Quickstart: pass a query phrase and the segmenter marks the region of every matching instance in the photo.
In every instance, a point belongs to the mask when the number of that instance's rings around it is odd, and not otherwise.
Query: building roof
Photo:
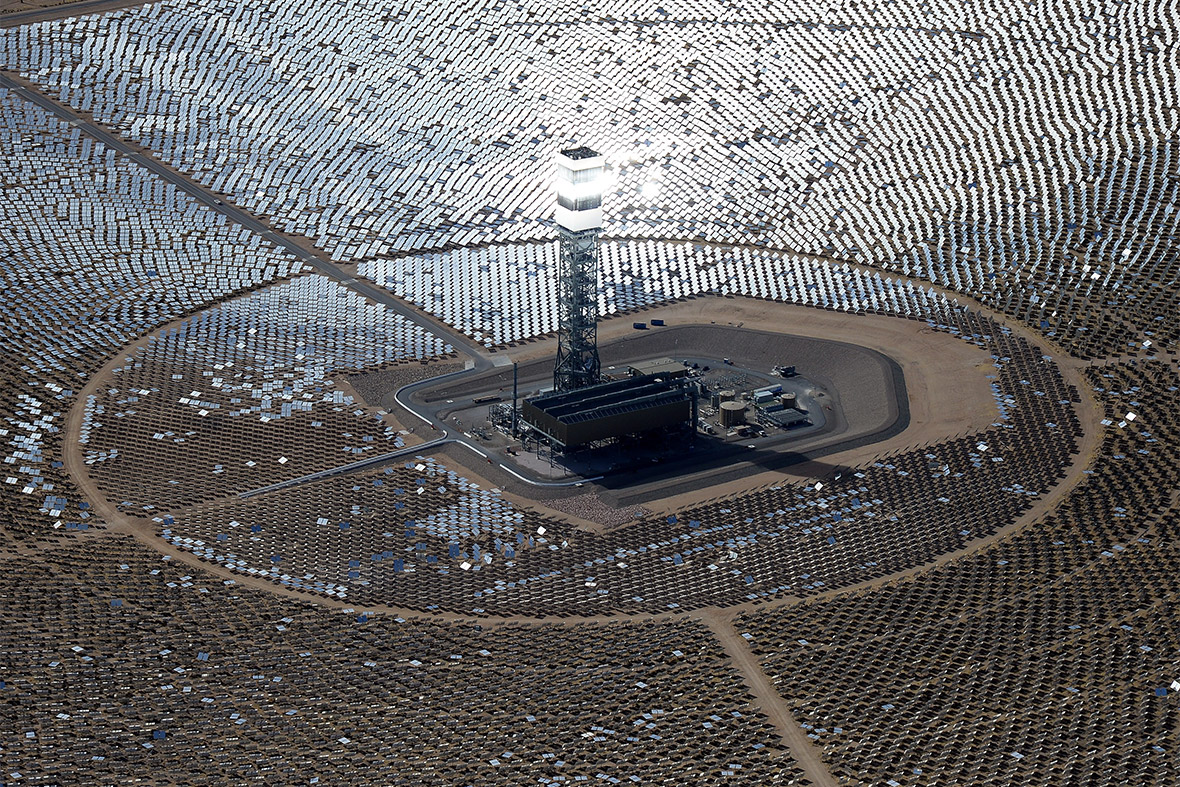
[[[633,374],[648,375],[683,375],[688,372],[683,363],[669,358],[659,358],[630,364],[628,368]]]
[[[577,160],[591,158],[599,156],[599,153],[588,147],[584,146],[567,149],[559,151],[561,155],[571,159]]]
[[[526,400],[521,412],[526,421],[564,445],[574,445],[594,440],[620,436],[666,425],[686,418],[692,409],[680,411],[680,402],[690,409],[695,390],[685,383],[684,379],[673,379],[666,376],[642,375],[563,392],[547,394]]]

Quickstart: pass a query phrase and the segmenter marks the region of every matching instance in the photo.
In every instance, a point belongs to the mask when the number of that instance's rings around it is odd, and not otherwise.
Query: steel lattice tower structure
[[[554,374],[554,389],[560,393],[600,382],[600,364],[597,347],[598,279],[599,264],[598,243],[602,220],[602,176],[604,172],[604,158],[586,146],[560,151],[558,161],[556,221],[559,229],[560,253],[558,276],[558,348]]]

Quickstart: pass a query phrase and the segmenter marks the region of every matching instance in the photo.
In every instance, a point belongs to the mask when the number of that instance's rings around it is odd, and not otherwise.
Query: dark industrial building
[[[555,392],[525,400],[521,408],[521,417],[528,424],[543,434],[556,446],[567,449],[684,423],[691,428],[697,421],[698,398],[696,385],[683,377],[675,378],[664,375],[647,374],[563,392]]]
[[[628,367],[628,373],[633,376],[650,375],[671,378],[684,377],[688,375],[689,369],[682,363],[669,358],[660,358],[633,364]]]

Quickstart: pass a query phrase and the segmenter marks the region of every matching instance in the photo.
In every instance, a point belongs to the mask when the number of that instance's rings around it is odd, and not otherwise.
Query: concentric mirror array
[[[149,773],[164,763],[178,764],[168,781],[188,785],[253,781],[290,784],[327,783],[644,784],[675,774],[700,786],[802,784],[801,773],[752,703],[740,676],[718,651],[707,628],[693,621],[564,625],[459,625],[364,613],[327,614],[321,609],[211,578],[154,554],[125,535],[104,537],[102,559],[95,559],[92,540],[66,541],[39,554],[39,559],[4,557],[6,621],[21,632],[20,640],[4,640],[4,681],[5,781],[16,784],[121,782],[132,772]]]
[[[1170,785],[1177,782],[1180,431],[1177,35],[1174,8],[1151,2],[740,4],[682,0],[661,4],[188,2],[166,2],[0,30],[0,66],[144,147],[214,194],[315,243],[362,282],[303,274],[293,257],[15,93],[0,88],[0,381],[0,557],[5,624],[0,649],[4,781],[19,784],[106,783],[161,773],[175,783],[784,784]],[[991,375],[993,423],[892,452],[803,485],[784,479],[590,532],[507,494],[446,457],[415,448],[424,437],[352,397],[344,377],[362,370],[406,381],[462,362],[448,355],[460,332],[497,351],[553,330],[552,159],[571,142],[607,152],[610,175],[600,308],[612,314],[708,292],[910,319],[974,345]],[[428,329],[356,294],[366,277],[446,324]],[[241,500],[238,494],[386,452],[385,464]]]
[[[944,307],[945,299],[928,287],[845,264],[838,265],[765,250],[654,241],[605,241],[601,246],[599,309],[604,316],[705,293],[744,295],[858,314],[875,313],[926,319]],[[557,243],[495,246],[432,253],[359,264],[358,271],[489,347],[553,332],[557,326]]]
[[[241,493],[406,446],[406,431],[383,422],[381,415],[359,405],[335,383],[334,377],[365,369],[431,359],[451,352],[451,347],[424,329],[320,275],[308,275],[244,296],[203,312],[154,337],[113,369],[101,388],[87,398],[80,434],[89,473],[107,496],[128,512],[143,514]]]
[[[1180,306],[1169,262],[1175,256],[1177,167],[1173,31],[1148,3],[1125,3],[1098,10],[1045,0],[1019,6],[992,3],[743,4],[681,1],[641,7],[615,1],[588,5],[529,2],[497,4],[319,4],[298,0],[213,3],[162,2],[114,15],[82,17],[18,28],[0,37],[0,61],[147,146],[174,165],[289,231],[312,237],[340,261],[360,261],[407,251],[552,238],[550,189],[555,151],[576,141],[606,153],[615,181],[604,202],[610,235],[759,245],[861,262],[963,289],[1092,356],[1125,351],[1179,335],[1163,318]]]
[[[289,256],[209,210],[55,118],[0,87],[0,146],[9,154],[0,160],[0,280],[4,301],[0,322],[0,371],[3,418],[0,428],[4,459],[0,476],[9,517],[5,529],[12,536],[43,534],[51,527],[78,529],[95,525],[91,504],[62,469],[64,415],[101,360],[165,322],[238,291],[293,273],[299,266]]]

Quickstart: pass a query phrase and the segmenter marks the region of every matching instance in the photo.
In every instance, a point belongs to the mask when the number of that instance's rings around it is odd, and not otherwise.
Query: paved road
[[[334,476],[388,463],[406,456],[413,455],[451,443],[466,447],[491,464],[495,461],[463,432],[453,434],[441,426],[445,422],[440,413],[453,407],[451,403],[444,401],[411,406],[406,400],[417,390],[432,387],[445,378],[472,373],[471,369],[467,369],[423,380],[404,386],[395,393],[395,398],[399,405],[440,432],[439,436],[426,442],[378,455],[370,456],[345,465],[325,469],[240,493],[239,498],[245,499],[312,482]],[[499,468],[519,480],[534,487],[560,488],[579,485],[585,482],[599,480],[602,476],[557,482],[538,480],[527,477],[504,463],[497,463]]]

